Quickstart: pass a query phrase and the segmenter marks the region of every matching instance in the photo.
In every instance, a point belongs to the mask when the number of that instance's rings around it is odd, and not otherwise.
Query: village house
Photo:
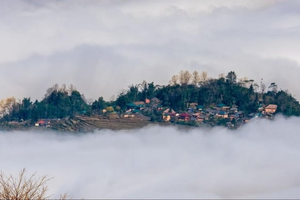
[[[245,124],[246,123],[250,122],[250,119],[247,117],[243,117],[245,118],[242,118],[242,120]]]
[[[163,116],[163,121],[168,122],[170,121],[173,122],[176,120],[177,114],[175,113],[164,113]]]
[[[145,102],[147,104],[151,103],[150,102],[150,99],[147,99],[146,97]]]
[[[201,111],[204,110],[204,106],[202,105],[198,105],[197,108],[197,110]]]
[[[191,115],[187,113],[183,113],[179,114],[178,120],[179,119],[181,121],[189,121],[191,119]]]
[[[229,117],[232,122],[233,119],[237,120],[238,119],[238,115],[236,114],[230,114]]]
[[[136,108],[137,107],[136,104],[132,103],[127,103],[126,105],[128,110],[132,110]]]
[[[157,110],[162,110],[163,108],[163,106],[159,104],[158,106],[157,104]]]
[[[136,116],[131,112],[127,112],[125,113],[124,113],[123,117],[126,118],[132,118]]]
[[[196,109],[198,105],[198,103],[189,103],[189,108]]]
[[[229,111],[229,114],[234,114],[238,112],[238,110],[237,106],[232,106]]]
[[[167,109],[162,113],[176,113],[173,109],[167,108],[169,109]]]
[[[215,115],[218,117],[225,118],[223,119],[228,118],[228,113],[222,110],[220,111]]]
[[[50,127],[51,121],[48,119],[42,119],[40,120],[36,123],[35,124],[36,128],[37,127],[39,126]]]
[[[274,104],[270,104],[265,108],[265,112],[270,114],[274,114],[275,113],[277,109],[277,105]]]
[[[144,107],[145,103],[142,101],[136,101],[138,102],[128,103],[126,104],[127,110],[127,112],[130,112],[137,113],[144,109]]]
[[[226,104],[221,103],[217,105],[217,108],[224,111],[228,112],[230,108],[231,107],[224,105]]]
[[[137,101],[132,103],[135,104],[137,106],[144,106],[145,102],[143,101]]]
[[[160,110],[162,109],[162,105],[160,103],[161,101],[157,98],[155,97],[151,99],[150,104],[151,105],[149,105],[151,109],[155,109]]]
[[[176,112],[172,109],[169,108],[167,109],[163,112],[163,121],[167,122],[171,120],[171,118],[174,122],[176,116]]]
[[[168,113],[164,113],[163,116],[163,121],[168,122],[170,121],[171,117]]]
[[[201,113],[196,113],[192,114],[193,118],[197,121],[199,122],[203,122],[205,118],[205,117],[206,116]]]

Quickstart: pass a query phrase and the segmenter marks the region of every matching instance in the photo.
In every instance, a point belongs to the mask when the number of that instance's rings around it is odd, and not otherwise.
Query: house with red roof
[[[178,120],[179,118],[179,120],[188,121],[191,119],[191,115],[187,113],[183,113],[179,114]]]

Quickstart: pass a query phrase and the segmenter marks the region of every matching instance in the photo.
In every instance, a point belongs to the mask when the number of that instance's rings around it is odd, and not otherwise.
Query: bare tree
[[[253,86],[255,92],[258,92],[259,86],[257,83],[254,83]]]
[[[68,89],[67,88],[66,84],[62,84],[61,88],[58,90],[64,93],[69,91],[66,90]]]
[[[68,88],[68,92],[70,96],[71,95],[73,91],[77,91],[76,87],[72,84],[70,84]]]
[[[179,81],[179,76],[177,75],[173,75],[170,81],[169,80],[169,85],[177,85]]]
[[[0,102],[0,117],[2,117],[4,115],[11,113],[11,112],[13,108],[16,103],[16,99],[13,97],[8,97],[10,98],[2,99]]]
[[[196,71],[195,70],[192,74],[192,84],[196,86],[199,84],[201,79],[200,80],[200,76],[198,72]]]
[[[53,86],[47,89],[45,96],[45,98],[49,97],[54,91],[58,91],[59,89],[59,85],[58,84],[54,84]]]
[[[139,91],[142,92],[147,90],[148,84],[144,79],[143,82],[139,84],[138,83],[139,89]]]
[[[255,80],[251,79],[250,80],[246,77],[242,78],[240,78],[238,82],[238,84],[242,86],[243,87],[249,88],[250,86],[254,81]]]
[[[179,74],[179,78],[180,82],[181,85],[185,85],[189,84],[190,81],[192,76],[189,72],[189,71],[186,70],[186,71],[181,70]]]
[[[36,178],[36,172],[27,179],[25,175],[26,171],[24,168],[19,174],[19,178],[15,178],[11,175],[8,176],[4,175],[1,171],[0,176],[0,199],[24,200],[33,200],[31,199],[40,200],[44,200],[49,198],[50,197],[45,195],[48,189],[47,184],[47,182],[52,178],[47,178],[47,176],[43,176],[39,178]],[[66,193],[65,194],[60,196],[60,199],[65,199],[70,198]]]
[[[209,78],[207,72],[203,71],[200,75],[200,79],[199,83],[202,85],[209,80]]]

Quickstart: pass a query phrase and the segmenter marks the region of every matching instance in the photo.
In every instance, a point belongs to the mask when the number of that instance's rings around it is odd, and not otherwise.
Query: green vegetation
[[[212,78],[208,78],[207,73],[203,72],[199,75],[198,71],[191,74],[187,71],[181,71],[178,75],[174,75],[171,80],[169,85],[163,86],[156,86],[152,83],[148,84],[144,82],[142,85],[130,86],[128,91],[120,94],[116,101],[116,105],[119,105],[123,110],[126,106],[126,103],[137,101],[143,101],[147,98],[157,97],[160,100],[163,107],[171,108],[179,112],[184,111],[188,108],[188,104],[194,102],[204,106],[208,107],[222,103],[228,106],[238,105],[240,111],[243,111],[247,114],[256,112],[260,104],[274,104],[278,105],[278,111],[284,115],[289,116],[300,116],[300,106],[298,101],[289,93],[283,90],[277,91],[277,85],[273,82],[269,87],[270,91],[265,92],[265,85],[260,82],[260,86],[251,79],[244,78],[237,81],[237,75],[232,71],[228,73],[226,77],[223,75],[216,79]]]
[[[157,108],[159,106],[163,108],[170,108],[178,112],[182,112],[186,111],[191,103],[196,103],[207,108],[215,106],[221,103],[231,107],[235,105],[246,114],[255,113],[261,105],[275,104],[278,106],[277,113],[281,113],[286,116],[300,116],[300,107],[299,103],[288,91],[278,90],[277,84],[273,83],[267,88],[262,81],[258,84],[253,80],[245,78],[238,79],[236,73],[231,70],[226,76],[222,74],[217,78],[209,78],[206,72],[199,73],[195,72],[182,71],[177,75],[173,75],[168,85],[156,85],[152,82],[148,84],[145,80],[143,83],[129,86],[129,88],[118,95],[116,101],[107,102],[101,97],[90,104],[87,103],[83,95],[75,89],[72,85],[67,88],[64,84],[61,88],[57,84],[48,89],[43,100],[32,102],[30,98],[25,98],[21,101],[17,102],[13,97],[0,101],[1,121],[23,121],[30,120],[33,124],[39,119],[60,119],[77,115],[99,115],[106,111],[110,113],[115,111],[120,114],[127,110],[130,103],[156,98],[158,102],[149,108],[155,107],[157,109],[148,109],[143,111],[143,115],[148,115],[154,121],[158,121],[162,120],[162,110]],[[223,124],[226,122],[221,120],[216,124]]]
[[[23,121],[30,120],[34,123],[39,119],[49,119],[70,117],[75,115],[88,114],[90,113],[90,106],[88,106],[85,100],[83,95],[81,94],[72,86],[68,89],[63,85],[60,89],[57,84],[48,89],[46,94],[43,100],[39,102],[37,100],[33,103],[30,98],[25,98],[20,102],[15,102],[12,106],[9,112],[8,112],[3,116],[2,121]]]

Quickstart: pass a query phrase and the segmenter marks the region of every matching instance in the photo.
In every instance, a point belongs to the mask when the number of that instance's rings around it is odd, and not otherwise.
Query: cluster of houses
[[[190,122],[207,123],[214,125],[218,122],[222,120],[223,125],[227,126],[229,128],[236,128],[241,126],[244,124],[249,122],[251,118],[263,117],[266,118],[273,118],[275,113],[277,109],[277,105],[273,104],[267,105],[260,105],[258,111],[255,113],[246,114],[242,111],[239,111],[238,106],[234,105],[230,107],[222,103],[215,105],[216,106],[205,107],[202,105],[198,105],[198,103],[188,103],[188,109],[184,112],[177,112],[170,108],[163,108],[161,104],[160,105],[160,100],[156,98],[148,99],[144,101],[140,101],[127,104],[127,110],[123,116],[126,117],[134,117],[138,114],[149,111],[158,110],[162,111],[162,120],[165,122],[175,122],[186,123]]]
[[[175,123],[188,124],[190,123],[195,124],[206,123],[212,125],[224,125],[229,128],[237,128],[250,121],[251,118],[255,118],[259,117],[264,118],[268,118],[272,119],[277,110],[277,105],[273,104],[266,105],[260,105],[257,112],[255,113],[246,114],[242,111],[238,111],[238,106],[234,105],[230,107],[222,103],[218,104],[214,106],[206,107],[197,103],[188,103],[188,109],[184,112],[177,112],[170,108],[163,108],[160,100],[156,98],[148,99],[144,101],[139,101],[126,104],[127,108],[126,113],[123,113],[121,117],[126,118],[141,118],[146,117],[142,114],[157,112],[155,113],[162,113],[160,119],[165,122],[171,122]],[[38,126],[51,127],[51,121],[47,119],[42,119],[37,122],[34,126]],[[114,115],[117,119],[121,116],[117,113],[112,113],[109,115],[109,119],[114,118]]]
[[[151,112],[155,110],[159,111],[163,109],[163,105],[162,107],[161,102],[158,98],[155,97],[151,99],[145,99],[145,101],[139,101],[126,104],[127,108],[126,112],[123,115],[123,117],[127,118],[128,117],[136,117],[134,116],[141,114],[143,111],[143,113],[147,112]]]
[[[267,106],[261,105],[259,108],[257,113],[251,113],[247,115],[242,111],[238,111],[238,106],[234,105],[230,107],[222,103],[217,105],[206,108],[202,105],[198,105],[197,103],[190,103],[187,111],[182,113],[177,113],[171,109],[166,109],[163,113],[163,121],[167,122],[169,121],[173,122],[180,121],[188,122],[195,121],[199,122],[208,123],[212,125],[223,118],[224,125],[230,128],[239,127],[245,123],[249,122],[251,118],[261,117],[268,118],[273,118],[275,113],[277,109],[277,105],[271,104]]]

